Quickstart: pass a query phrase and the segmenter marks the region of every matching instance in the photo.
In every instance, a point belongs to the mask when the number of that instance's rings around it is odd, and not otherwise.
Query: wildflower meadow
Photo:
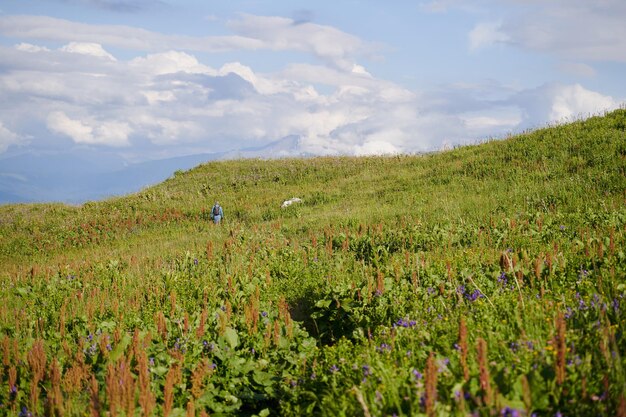
[[[626,109],[604,115],[439,153],[382,157],[242,160],[207,163],[131,195],[73,206],[58,204],[21,204],[0,206],[0,415],[21,416],[368,416],[626,416]],[[217,198],[225,210],[222,225],[211,224],[209,210]],[[298,196],[302,201],[281,209],[282,201]]]

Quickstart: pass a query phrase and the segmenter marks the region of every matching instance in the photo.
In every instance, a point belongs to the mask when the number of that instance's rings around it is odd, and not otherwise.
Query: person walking
[[[224,216],[222,207],[218,204],[220,203],[216,201],[211,211],[211,218],[214,222],[216,224],[220,224],[221,221],[223,217]]]

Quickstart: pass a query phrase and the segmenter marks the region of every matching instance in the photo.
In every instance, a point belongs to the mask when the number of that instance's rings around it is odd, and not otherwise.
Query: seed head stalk
[[[487,342],[483,338],[479,338],[477,342],[477,350],[479,366],[479,371],[480,385],[483,395],[483,400],[486,406],[493,406],[493,394],[490,383],[490,379],[488,359],[487,350]]]
[[[557,316],[555,325],[556,329],[556,354],[557,352],[556,361],[556,377],[558,385],[562,385],[565,380],[566,370],[566,325],[563,313],[561,311]]]
[[[437,397],[437,367],[435,363],[435,357],[433,352],[431,352],[427,360],[426,368],[425,395],[425,402],[426,412],[427,416],[431,417],[435,415],[435,404]]]
[[[469,381],[470,374],[469,373],[469,368],[467,364],[467,355],[468,351],[467,340],[467,329],[464,317],[461,315],[459,323],[459,345],[461,365],[462,365],[464,376],[465,381]]]

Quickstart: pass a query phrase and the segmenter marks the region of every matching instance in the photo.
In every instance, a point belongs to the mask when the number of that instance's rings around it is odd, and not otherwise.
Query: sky
[[[16,155],[89,151],[119,157],[130,163],[187,155],[260,147],[288,138],[297,138],[271,156],[308,155],[355,155],[416,153],[478,142],[552,124],[566,122],[625,106],[626,90],[626,0],[442,0],[404,1],[344,0],[307,2],[296,0],[248,1],[180,0],[2,0],[0,8],[0,172],[3,160]]]

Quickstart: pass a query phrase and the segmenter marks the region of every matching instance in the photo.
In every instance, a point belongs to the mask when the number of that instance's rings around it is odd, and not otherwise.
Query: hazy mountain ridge
[[[132,193],[165,180],[177,171],[190,169],[204,162],[222,159],[296,157],[313,156],[300,151],[300,138],[296,136],[289,136],[264,146],[218,153],[207,153],[175,157],[129,164],[121,158],[111,154],[97,154],[93,151],[88,151],[57,153],[21,154],[0,159],[0,203],[59,202],[74,204]]]

